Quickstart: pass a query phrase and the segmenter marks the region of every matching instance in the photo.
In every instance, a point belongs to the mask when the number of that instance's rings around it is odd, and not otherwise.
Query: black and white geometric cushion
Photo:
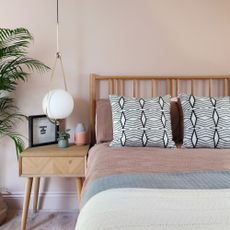
[[[109,96],[112,109],[113,131],[113,140],[109,146],[126,146],[143,147],[147,146],[156,147],[164,147],[166,148],[175,147],[175,144],[172,140],[172,136],[170,116],[170,96],[159,97],[151,98],[134,98],[119,96],[111,95]]]
[[[190,95],[185,94],[181,94],[180,97],[184,118],[184,132],[183,147],[190,148],[230,148],[230,97],[217,98],[211,97],[201,97]]]

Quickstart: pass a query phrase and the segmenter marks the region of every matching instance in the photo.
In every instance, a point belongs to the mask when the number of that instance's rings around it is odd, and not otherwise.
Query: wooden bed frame
[[[112,75],[103,76],[95,74],[91,74],[90,95],[90,123],[91,143],[95,143],[95,120],[96,100],[102,98],[108,98],[108,95],[113,94],[126,96],[139,97],[141,96],[140,89],[143,83],[147,85],[149,89],[149,97],[162,95],[162,94],[169,94],[174,97],[180,94],[185,89],[187,93],[196,94],[196,90],[201,84],[203,85],[201,91],[203,96],[218,96],[226,96],[230,95],[230,75],[218,76],[110,76]],[[102,90],[107,93],[102,97],[101,96]],[[215,95],[215,91],[217,94]]]

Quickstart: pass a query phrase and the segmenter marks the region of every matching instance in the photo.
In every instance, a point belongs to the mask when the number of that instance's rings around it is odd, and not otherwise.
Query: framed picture
[[[28,118],[29,122],[29,146],[32,147],[51,144],[57,143],[58,132],[59,128],[56,124],[50,121],[46,115],[37,115],[33,116],[29,116]]]

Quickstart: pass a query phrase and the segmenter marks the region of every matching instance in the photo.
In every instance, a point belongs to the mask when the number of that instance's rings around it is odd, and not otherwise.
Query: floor
[[[51,212],[39,211],[39,212],[35,214],[29,213],[29,217],[28,215],[26,230],[74,230],[74,229],[78,215],[78,211],[68,212]],[[19,211],[10,211],[7,218],[6,222],[1,226],[0,225],[0,230],[19,230],[20,228],[21,216],[21,212]]]

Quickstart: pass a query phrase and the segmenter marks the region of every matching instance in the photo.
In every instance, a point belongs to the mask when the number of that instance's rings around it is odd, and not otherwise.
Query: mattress
[[[82,219],[91,219],[92,217],[87,215],[98,215],[98,207],[94,209],[99,199],[101,204],[101,209],[105,208],[102,196],[107,197],[111,213],[118,203],[123,203],[125,198],[119,195],[126,190],[131,193],[126,197],[133,197],[131,203],[135,203],[136,195],[140,194],[139,200],[143,199],[143,203],[147,205],[140,205],[140,210],[147,208],[153,213],[157,210],[159,205],[148,205],[148,201],[144,200],[149,197],[149,193],[154,195],[149,199],[153,202],[166,202],[171,199],[170,196],[177,197],[177,202],[168,203],[167,207],[161,214],[174,219],[167,214],[167,210],[173,210],[178,206],[183,208],[176,215],[184,212],[183,206],[185,203],[180,203],[180,198],[189,194],[188,201],[194,202],[200,205],[198,200],[192,200],[193,196],[197,197],[196,193],[202,194],[202,198],[208,204],[218,197],[222,197],[223,191],[227,194],[230,187],[230,151],[226,149],[180,149],[182,148],[169,149],[157,148],[109,147],[108,143],[96,144],[90,151],[87,164],[87,171],[82,194],[81,211],[76,229],[98,229],[119,229],[114,227],[112,223],[110,227],[102,228],[96,228],[94,224],[89,228],[79,228],[79,223],[85,223]],[[230,200],[227,195],[224,202],[217,199],[217,203],[229,205]],[[189,222],[188,229],[192,229],[190,225],[195,226],[199,221],[194,217],[191,223]],[[212,208],[207,207],[206,214],[210,213],[210,221],[215,213],[211,214]],[[220,230],[225,228],[219,225],[217,229],[210,222],[210,229],[216,229]],[[191,216],[196,214],[199,206],[191,211]],[[128,210],[130,206],[122,205],[123,210]],[[160,199],[156,194],[167,194]],[[114,191],[113,197],[110,197],[110,191]],[[172,229],[169,222],[166,229]],[[120,229],[142,229],[140,228],[122,228]],[[210,198],[209,194],[215,194],[215,197]],[[229,215],[222,217],[229,220]],[[223,206],[216,205],[217,210]],[[107,219],[103,215],[99,218]],[[228,205],[223,209],[228,210]],[[112,212],[110,218],[114,218]],[[205,228],[209,226],[207,221]],[[127,226],[125,222],[121,225]],[[150,218],[157,218],[157,215]],[[225,221],[225,225],[230,224]],[[168,221],[164,220],[165,224]],[[116,200],[116,193],[118,196]]]

